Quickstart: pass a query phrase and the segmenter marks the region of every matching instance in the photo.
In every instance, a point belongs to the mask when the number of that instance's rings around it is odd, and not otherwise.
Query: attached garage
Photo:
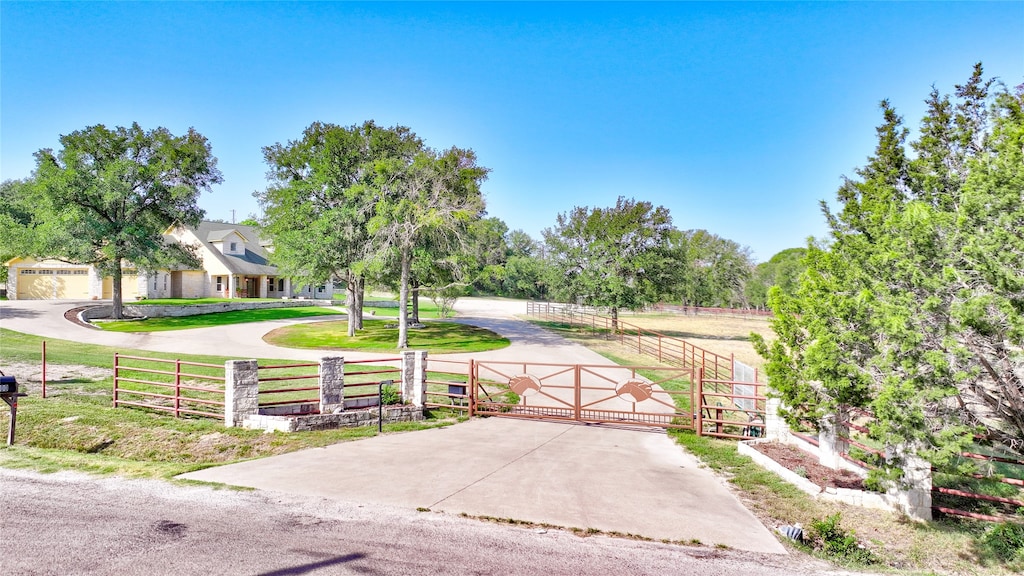
[[[90,279],[88,267],[67,266],[61,267],[51,267],[45,266],[46,262],[42,263],[33,262],[31,267],[15,267],[10,271],[16,273],[16,283],[15,295],[16,299],[66,299],[85,300],[91,298],[90,289]]]
[[[139,294],[139,278],[133,269],[130,274],[126,272],[122,274],[121,287],[121,291],[122,301],[128,301],[136,298]],[[103,279],[102,292],[102,299],[113,299],[113,277],[106,277]]]

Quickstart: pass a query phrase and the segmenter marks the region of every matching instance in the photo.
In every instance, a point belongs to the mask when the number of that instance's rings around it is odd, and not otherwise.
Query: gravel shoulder
[[[585,574],[690,575],[713,573],[725,576],[828,575],[842,574],[817,561],[794,556],[746,553],[705,547],[678,546],[598,536],[580,537],[565,531],[487,523],[438,513],[410,511],[271,492],[241,492],[147,480],[99,479],[69,472],[46,475],[0,468],[5,508],[0,524],[6,544],[0,548],[0,562],[6,574],[82,574],[99,575],[200,574],[258,574],[275,575],[312,573],[388,575],[451,574],[483,574],[552,576]]]

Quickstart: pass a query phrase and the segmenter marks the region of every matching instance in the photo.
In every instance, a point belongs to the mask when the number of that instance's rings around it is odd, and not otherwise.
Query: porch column
[[[285,281],[284,288],[284,292],[283,296],[290,298],[292,297],[290,278],[286,278]]]
[[[237,290],[238,287],[237,282],[237,277],[231,273],[228,277],[229,279],[229,284],[228,289],[229,291],[228,298],[232,299],[236,298]]]
[[[259,285],[258,290],[258,296],[261,298],[268,298],[268,293],[267,291],[268,287],[268,283],[267,276],[261,275],[258,280]]]

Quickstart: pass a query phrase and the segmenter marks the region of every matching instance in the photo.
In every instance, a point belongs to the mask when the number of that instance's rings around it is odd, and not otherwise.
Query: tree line
[[[874,414],[868,427],[871,438],[890,449],[879,464],[890,480],[898,477],[905,453],[922,456],[942,471],[964,466],[959,453],[980,443],[1019,453],[1024,452],[1024,84],[1011,88],[985,76],[979,63],[965,84],[957,85],[952,96],[933,88],[925,100],[927,108],[914,140],[891,102],[882,101],[876,148],[865,165],[839,187],[836,208],[821,204],[831,235],[807,245],[806,268],[795,288],[787,293],[778,287],[768,291],[776,340],[769,342],[754,335],[757,350],[767,359],[765,369],[794,427],[856,407]]]
[[[407,126],[384,127],[369,121],[350,127],[315,121],[294,140],[263,147],[269,185],[256,193],[263,215],[253,221],[273,247],[271,259],[283,275],[305,284],[343,283],[347,289],[351,334],[360,329],[363,293],[367,282],[397,290],[403,316],[417,322],[419,297],[424,294],[446,311],[459,296],[474,294],[559,300],[619,308],[639,308],[662,300],[695,306],[764,307],[769,285],[791,286],[797,259],[753,265],[749,249],[705,230],[677,230],[667,209],[624,197],[609,207],[576,207],[560,216],[538,239],[487,214],[481,188],[490,170],[479,165],[472,149],[432,149]],[[130,127],[91,126],[60,137],[60,150],[40,149],[32,177],[0,184],[0,258],[29,255],[97,266],[102,275],[114,276],[114,317],[121,316],[120,275],[126,263],[144,272],[176,266],[198,266],[194,249],[164,242],[163,234],[172,224],[197,225],[203,216],[197,198],[223,180],[209,142],[194,129],[179,137],[162,128],[146,130],[135,123]],[[400,323],[399,347],[407,345],[406,323]]]

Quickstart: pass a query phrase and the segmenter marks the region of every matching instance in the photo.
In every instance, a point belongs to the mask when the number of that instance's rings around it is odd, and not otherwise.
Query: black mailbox
[[[0,376],[0,394],[16,394],[18,391],[18,387],[16,379],[14,376]]]

